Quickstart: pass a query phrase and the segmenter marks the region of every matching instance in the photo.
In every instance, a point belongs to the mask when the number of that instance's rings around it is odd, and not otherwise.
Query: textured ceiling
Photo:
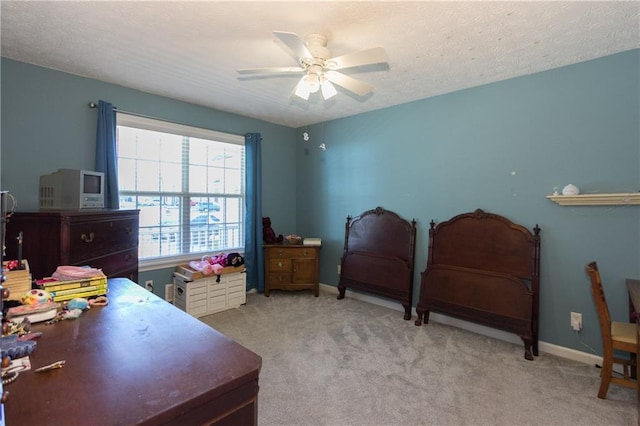
[[[414,2],[382,1],[372,2],[242,2],[201,1],[197,2],[99,1],[3,1],[1,5],[1,54],[5,57],[25,62],[292,127],[299,127],[558,67],[640,47],[639,2],[540,2],[536,1]],[[328,46],[333,56],[382,45],[390,58],[388,67],[375,66],[356,68],[344,72],[375,86],[373,93],[361,98],[340,89],[338,95],[324,102],[318,93],[305,102],[288,99],[300,76],[239,79],[236,69],[297,65],[273,35],[272,30],[294,32],[303,37],[310,33],[322,33],[329,38]]]

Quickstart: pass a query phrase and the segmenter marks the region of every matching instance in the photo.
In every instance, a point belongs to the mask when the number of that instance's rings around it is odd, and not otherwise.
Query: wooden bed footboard
[[[539,272],[540,264],[540,228],[536,225],[532,233],[522,226],[513,223],[504,217],[477,209],[475,212],[462,214],[436,226],[432,220],[430,229],[427,266],[421,277],[420,297],[416,307],[418,315],[415,325],[428,324],[430,311],[447,315],[514,333],[522,338],[525,348],[525,358],[531,360],[538,355]]]
[[[416,308],[418,317],[415,324],[428,323],[430,311],[442,313],[462,319],[514,333],[521,337],[525,345],[525,358],[533,359],[531,348],[533,343],[532,325],[533,317],[533,294],[526,283],[512,275],[444,265],[437,265],[424,272],[421,282],[420,300]]]

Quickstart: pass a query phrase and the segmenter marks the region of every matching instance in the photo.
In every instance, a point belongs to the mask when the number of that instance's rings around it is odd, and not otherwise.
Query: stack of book
[[[45,290],[50,293],[55,302],[67,301],[76,298],[85,298],[107,294],[108,290],[107,283],[107,277],[103,275],[90,278],[68,281],[60,281],[53,278],[47,278],[36,281],[37,288]]]
[[[56,316],[58,307],[59,307],[58,303],[52,302],[45,302],[33,305],[22,305],[9,308],[7,312],[7,319],[14,322],[19,323],[26,317],[31,323],[33,323],[44,321],[52,319]]]
[[[10,289],[9,300],[20,300],[22,295],[32,289],[32,278],[27,260],[23,258],[19,269],[15,269],[9,270],[8,267],[10,261],[3,261],[3,269],[6,281],[2,284],[4,288]]]

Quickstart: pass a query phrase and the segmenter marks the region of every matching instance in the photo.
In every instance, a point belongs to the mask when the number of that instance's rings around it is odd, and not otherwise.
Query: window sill
[[[187,264],[191,261],[200,259],[205,253],[201,253],[199,254],[196,253],[179,256],[139,260],[139,272],[144,272],[153,271],[161,269],[165,269],[174,268],[178,265],[183,264]],[[244,256],[244,249],[237,249],[235,250],[229,250],[228,253],[239,253]],[[219,255],[223,253],[215,253]]]

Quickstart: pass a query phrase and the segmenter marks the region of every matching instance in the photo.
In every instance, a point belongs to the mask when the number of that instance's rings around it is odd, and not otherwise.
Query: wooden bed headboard
[[[540,267],[540,228],[536,225],[531,232],[523,226],[514,223],[502,216],[478,209],[474,212],[461,214],[437,225],[432,220],[429,235],[427,266],[422,274],[420,295],[416,310],[418,314],[416,325],[426,324],[432,311],[516,333],[523,339],[525,346],[525,358],[532,360],[538,352],[539,273]]]
[[[349,215],[346,220],[344,247],[341,263],[338,299],[343,299],[347,287],[375,294],[399,301],[404,307],[406,320],[411,319],[414,262],[416,233],[416,221],[409,222],[391,211],[379,207],[363,212],[360,216],[353,218]]]

